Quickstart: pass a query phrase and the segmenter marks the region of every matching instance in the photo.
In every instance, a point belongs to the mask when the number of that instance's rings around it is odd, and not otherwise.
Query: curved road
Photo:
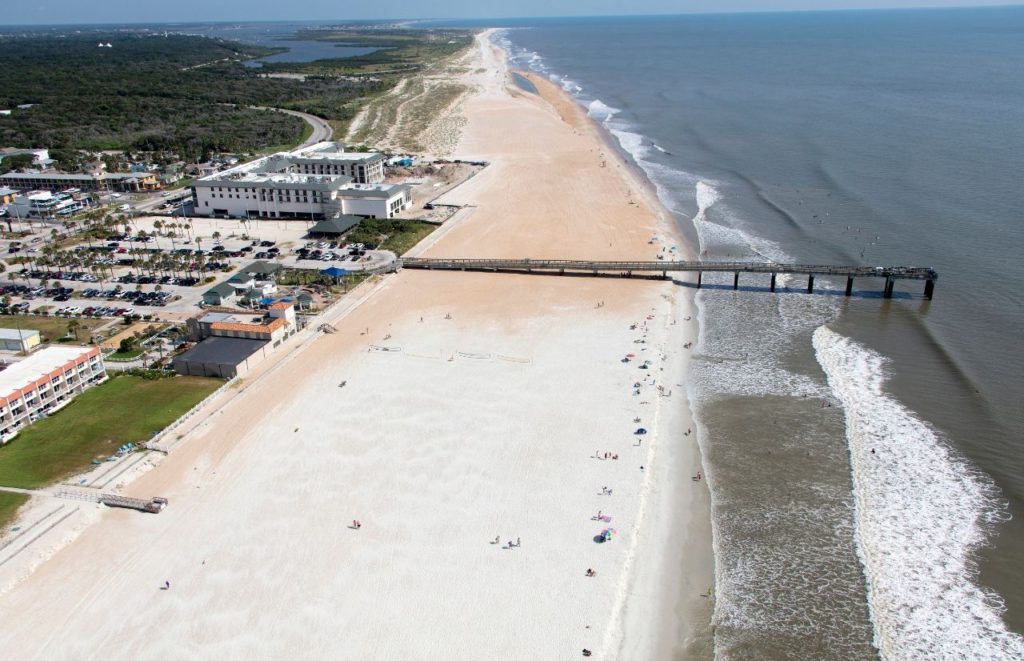
[[[298,111],[280,108],[252,106],[252,108],[262,110],[272,110],[298,117],[302,119],[312,126],[313,131],[309,138],[308,138],[294,149],[299,149],[307,147],[317,143],[330,140],[333,134],[333,128],[323,119],[314,115]]]

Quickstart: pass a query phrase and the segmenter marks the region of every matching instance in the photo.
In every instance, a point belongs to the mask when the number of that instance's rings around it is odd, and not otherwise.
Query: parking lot
[[[202,294],[211,287],[230,278],[235,271],[254,260],[268,260],[288,267],[320,271],[333,266],[350,271],[378,268],[394,260],[394,254],[384,251],[368,251],[361,245],[350,246],[329,241],[312,241],[304,238],[311,221],[238,221],[215,219],[134,218],[130,235],[112,231],[104,240],[63,247],[59,259],[45,247],[51,228],[45,225],[37,227],[33,235],[0,242],[8,271],[0,277],[0,291],[12,311],[111,317],[136,314],[181,321],[198,313]]]

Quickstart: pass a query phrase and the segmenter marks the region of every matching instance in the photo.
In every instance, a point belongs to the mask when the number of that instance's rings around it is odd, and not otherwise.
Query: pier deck
[[[924,296],[930,300],[934,294],[934,286],[939,274],[934,269],[926,267],[889,266],[883,267],[744,262],[642,261],[596,261],[574,260],[404,258],[395,263],[398,268],[492,272],[532,273],[558,275],[612,275],[622,277],[650,277],[649,273],[666,279],[671,271],[697,273],[697,288],[701,287],[703,273],[734,273],[733,288],[738,290],[740,273],[770,274],[769,290],[775,292],[777,275],[807,275],[807,293],[813,293],[815,276],[847,278],[845,295],[851,295],[855,278],[879,278],[884,280],[883,292],[884,298],[892,298],[895,280],[925,280]]]

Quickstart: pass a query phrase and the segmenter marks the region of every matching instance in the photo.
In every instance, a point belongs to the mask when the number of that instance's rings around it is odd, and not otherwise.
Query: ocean
[[[549,75],[588,108],[648,177],[700,259],[935,267],[940,275],[933,301],[924,300],[921,282],[899,283],[893,300],[882,299],[879,282],[857,281],[853,297],[842,297],[844,282],[817,281],[813,296],[799,278],[770,294],[766,276],[744,275],[736,292],[729,273],[697,292],[701,329],[689,383],[712,501],[716,577],[714,621],[716,657],[817,659],[1024,658],[1024,383],[1024,356],[1017,333],[1024,329],[1024,178],[1024,8],[993,8],[508,21],[496,39],[512,52],[513,64]]]

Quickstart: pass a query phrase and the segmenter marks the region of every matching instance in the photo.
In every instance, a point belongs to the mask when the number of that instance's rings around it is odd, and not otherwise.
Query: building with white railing
[[[86,389],[107,379],[107,374],[98,347],[82,347],[62,346],[44,348],[26,359],[13,363],[0,372],[0,443],[6,443],[31,423],[61,408]]]
[[[192,185],[195,215],[224,217],[320,220],[346,214],[368,217],[390,218],[411,204],[410,186],[382,183],[384,158],[380,153],[348,153],[339,143],[320,143],[309,148],[267,156],[199,179]]]

